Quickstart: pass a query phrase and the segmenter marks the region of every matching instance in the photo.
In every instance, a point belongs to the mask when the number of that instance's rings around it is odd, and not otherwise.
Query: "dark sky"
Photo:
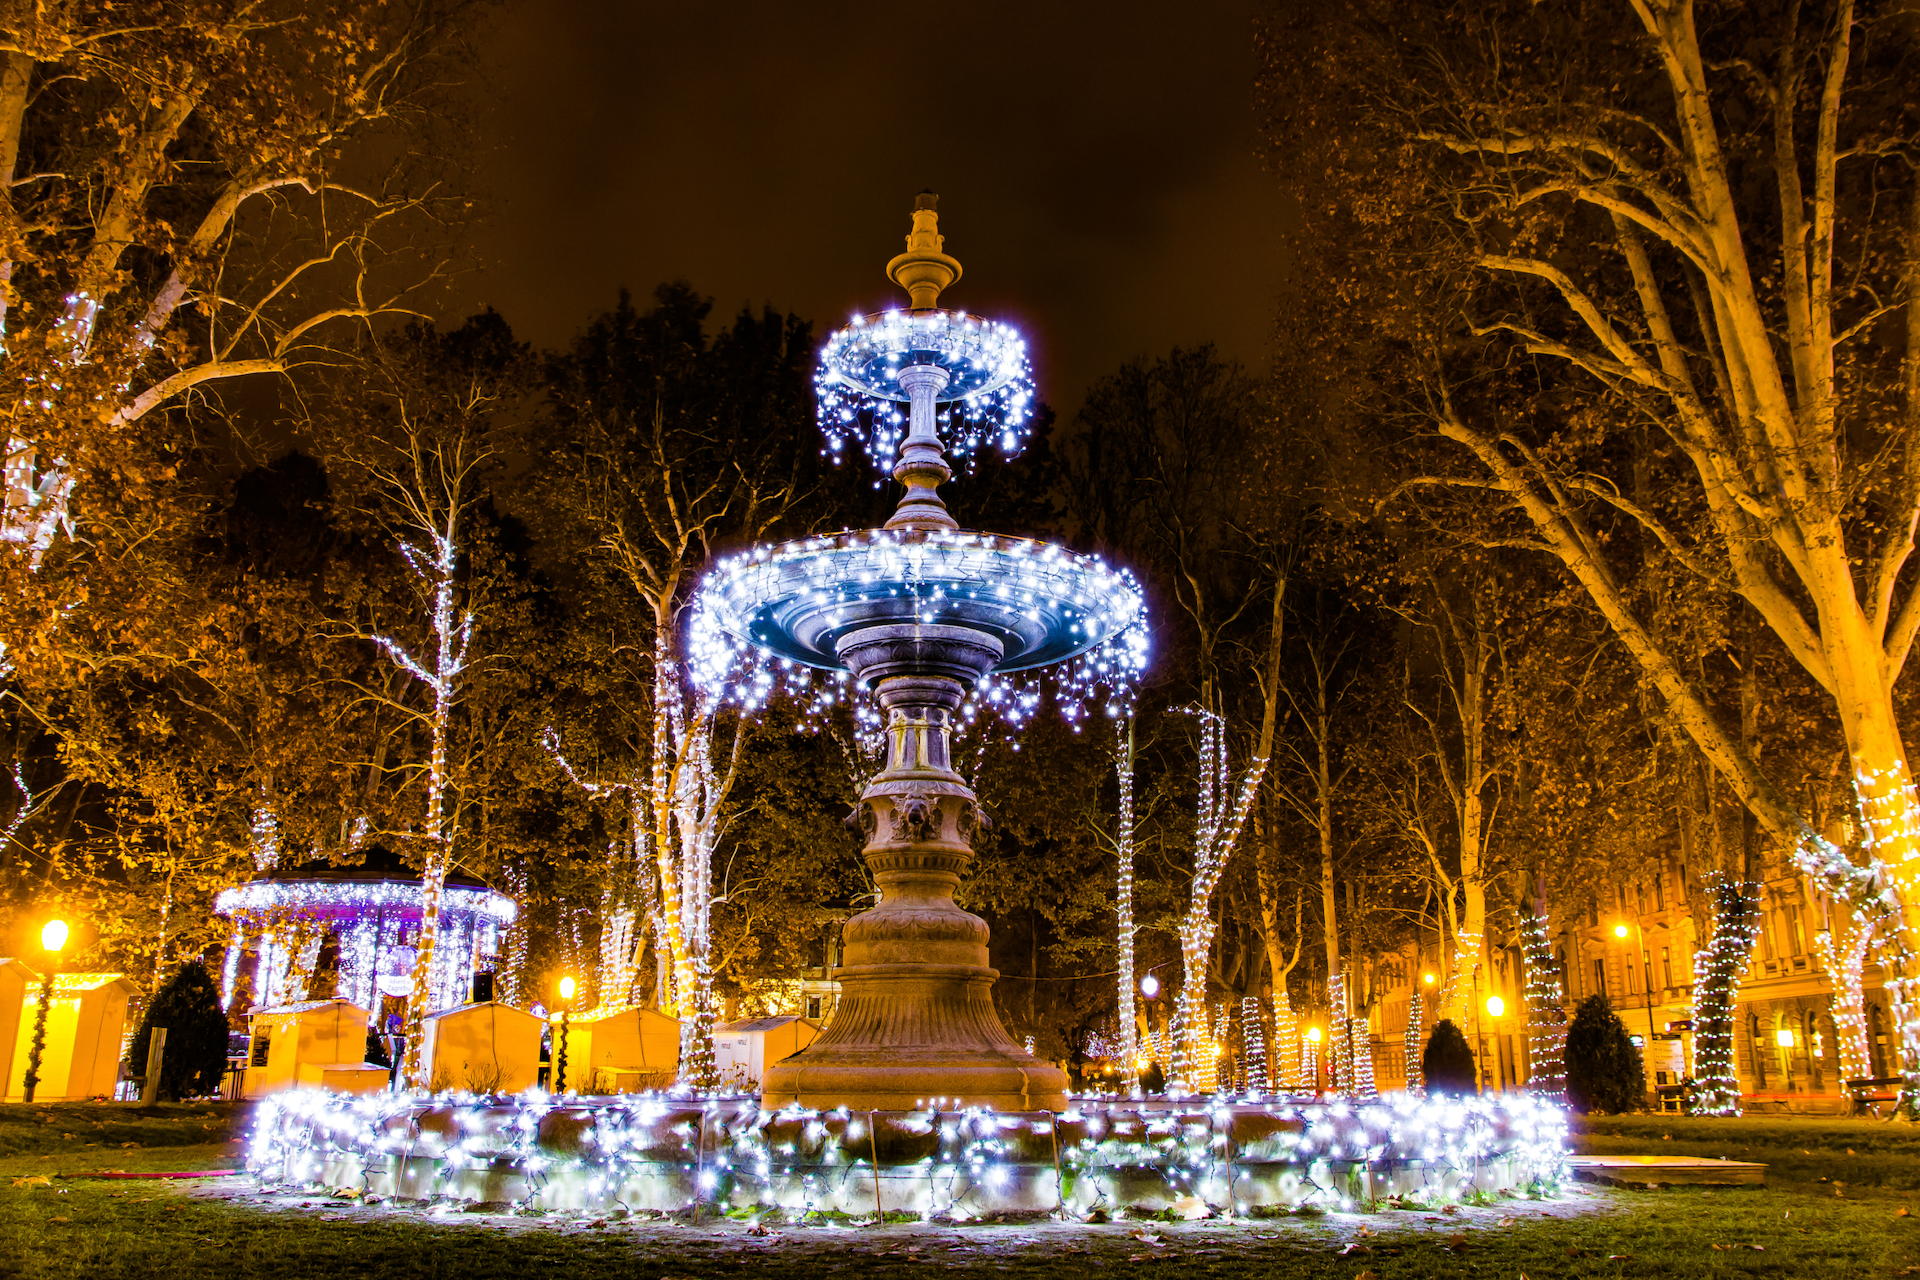
[[[942,230],[966,274],[942,302],[1024,324],[1043,397],[1070,418],[1088,383],[1130,356],[1213,339],[1227,354],[1260,367],[1285,257],[1277,242],[1282,202],[1254,156],[1252,0],[1139,3],[734,4],[515,0],[488,35],[487,147],[478,181],[493,211],[478,244],[487,266],[464,284],[465,303],[495,305],[524,337],[546,347],[563,344],[625,284],[644,297],[662,280],[680,277],[715,299],[720,314],[766,303],[812,317],[820,331],[904,298],[884,277],[884,262],[903,248],[914,193],[929,187],[941,193]]]

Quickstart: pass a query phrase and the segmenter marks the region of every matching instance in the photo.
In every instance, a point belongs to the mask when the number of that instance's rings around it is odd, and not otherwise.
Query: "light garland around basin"
[[[688,654],[695,677],[712,697],[753,713],[777,696],[793,700],[815,718],[843,702],[853,701],[871,730],[879,723],[832,652],[831,641],[878,606],[914,600],[916,618],[937,626],[962,613],[988,613],[994,625],[1020,640],[1045,634],[1047,640],[980,680],[961,709],[968,722],[985,710],[1012,726],[1024,722],[1041,705],[1040,687],[1018,674],[1052,662],[1043,675],[1061,715],[1075,724],[1100,701],[1111,718],[1123,718],[1151,651],[1144,594],[1131,571],[1036,540],[954,530],[881,529],[804,539],[723,559],[701,584],[690,629]]]
[[[1394,1196],[1448,1204],[1476,1191],[1551,1194],[1564,1179],[1565,1113],[1526,1095],[1429,1099],[1399,1093],[1369,1104],[1224,1097],[1163,1104],[1076,1100],[1065,1112],[998,1112],[978,1107],[892,1112],[763,1108],[753,1099],[644,1094],[589,1098],[532,1092],[506,1099],[465,1093],[348,1095],[301,1088],[270,1096],[257,1110],[246,1166],[264,1185],[350,1191],[440,1205],[503,1203],[518,1211],[615,1208],[652,1212],[772,1210],[858,1214],[906,1213],[962,1221],[1004,1212],[1155,1212],[1181,1202],[1229,1216],[1306,1206],[1351,1211]]]
[[[1025,340],[1012,326],[955,311],[930,310],[855,317],[850,325],[834,333],[822,348],[816,380],[819,423],[827,441],[827,453],[838,461],[849,442],[862,444],[883,475],[892,471],[909,424],[904,408],[912,398],[898,378],[903,369],[933,364],[949,376],[940,398],[949,403],[938,424],[948,456],[964,462],[990,441],[1009,457],[1023,447],[1035,394]]]

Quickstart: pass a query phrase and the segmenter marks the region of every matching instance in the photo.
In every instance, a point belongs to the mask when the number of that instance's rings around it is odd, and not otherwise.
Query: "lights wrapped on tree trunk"
[[[1564,1053],[1567,1025],[1558,968],[1553,956],[1544,915],[1522,910],[1520,918],[1526,986],[1525,993],[1529,1047],[1529,1090],[1555,1103],[1564,1100],[1565,1082]]]
[[[1694,1108],[1703,1115],[1740,1115],[1740,1089],[1734,1058],[1734,1008],[1738,985],[1750,961],[1759,932],[1759,886],[1715,874],[1705,878],[1713,914],[1707,948],[1696,953],[1694,963],[1695,992],[1694,1017],[1696,1091]]]

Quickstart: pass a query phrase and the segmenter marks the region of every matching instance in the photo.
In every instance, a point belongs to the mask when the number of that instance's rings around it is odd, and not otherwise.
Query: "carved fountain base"
[[[834,972],[843,992],[829,1027],[809,1047],[767,1069],[762,1084],[763,1106],[797,1103],[821,1109],[916,1110],[942,1098],[945,1106],[988,1105],[1000,1110],[1064,1110],[1067,1074],[1024,1051],[1004,1030],[993,1003],[987,924],[952,901],[971,856],[971,833],[987,824],[973,792],[950,766],[950,725],[967,687],[1000,656],[993,638],[966,629],[926,625],[874,627],[848,636],[839,646],[841,657],[863,682],[872,682],[888,719],[888,763],[869,785],[850,819],[867,837],[863,852],[880,891],[880,904],[846,923],[842,966]]]

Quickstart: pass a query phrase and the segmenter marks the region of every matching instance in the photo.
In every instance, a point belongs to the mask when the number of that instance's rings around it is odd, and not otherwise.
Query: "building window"
[[[1588,923],[1589,927],[1597,927],[1599,923],[1599,915],[1597,899],[1590,900],[1588,912]]]
[[[1593,974],[1593,989],[1592,994],[1607,995],[1607,989],[1604,958],[1597,957],[1592,960]]]
[[[817,1020],[821,1017],[822,1002],[820,997],[816,996],[807,997],[806,1006],[806,1017],[811,1020]]]
[[[1667,989],[1675,986],[1671,964],[1670,948],[1663,947],[1661,951],[1661,959],[1663,984]]]
[[[1653,881],[1656,911],[1664,912],[1666,908],[1664,898],[1664,890],[1665,872],[1664,868],[1660,868],[1654,874]]]
[[[1792,956],[1798,957],[1804,954],[1804,942],[1801,909],[1797,904],[1783,908],[1786,924],[1786,942]]]

